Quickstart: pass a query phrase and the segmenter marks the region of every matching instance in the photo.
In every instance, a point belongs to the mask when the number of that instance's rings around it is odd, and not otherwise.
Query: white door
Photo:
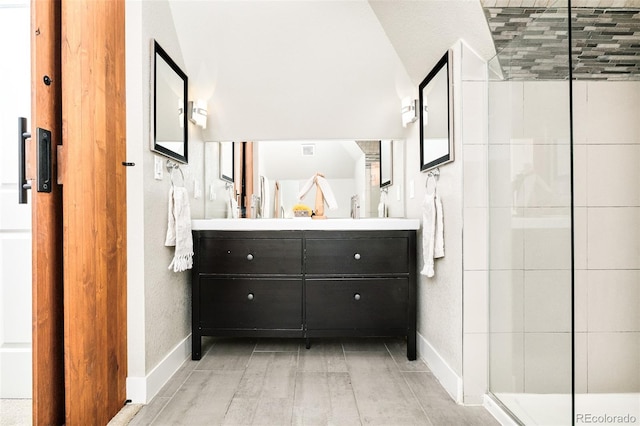
[[[30,9],[28,0],[11,0],[0,4],[0,82],[0,398],[31,398],[32,391],[31,330],[32,319],[31,300],[31,206],[27,204],[18,205],[18,116],[27,117],[30,126]]]

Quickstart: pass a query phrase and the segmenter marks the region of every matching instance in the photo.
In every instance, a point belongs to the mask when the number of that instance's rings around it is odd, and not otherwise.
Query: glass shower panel
[[[640,3],[622,2],[615,7],[601,8],[577,7],[573,9],[573,35],[574,71],[573,91],[575,243],[575,424],[640,425],[640,186],[640,48]]]
[[[567,1],[546,8],[524,7],[485,7],[489,23],[493,27],[498,55],[489,63],[489,240],[489,391],[502,406],[525,424],[572,425],[572,292],[571,141],[568,23]]]

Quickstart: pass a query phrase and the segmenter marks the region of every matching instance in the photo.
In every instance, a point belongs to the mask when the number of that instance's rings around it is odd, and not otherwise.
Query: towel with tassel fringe
[[[175,251],[174,256],[168,268],[176,272],[181,272],[192,268],[193,264],[193,244],[191,228],[191,219],[189,197],[187,189],[183,187],[174,187],[172,184],[169,194],[168,221],[167,233],[165,242],[165,246],[175,246]]]

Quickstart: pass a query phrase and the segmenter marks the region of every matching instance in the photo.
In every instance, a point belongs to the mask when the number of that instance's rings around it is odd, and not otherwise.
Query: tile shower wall
[[[640,281],[640,152],[640,82],[580,81],[574,83],[575,205],[576,231],[576,297],[577,393],[640,392]]]
[[[490,388],[493,393],[569,393],[571,388],[571,266],[569,86],[568,81],[544,81],[528,82],[490,81],[489,86],[489,147],[488,151],[489,209],[489,306]]]
[[[489,83],[489,164],[490,210],[489,254],[490,350],[492,354],[510,354],[490,357],[490,387],[493,392],[568,393],[571,389],[571,310],[570,165],[568,86],[567,81],[507,82]],[[640,82],[578,81],[573,85],[574,125],[574,188],[576,393],[640,392],[640,210],[640,119]]]

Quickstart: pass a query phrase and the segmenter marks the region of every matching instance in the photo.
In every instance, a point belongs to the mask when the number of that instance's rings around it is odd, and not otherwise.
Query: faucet
[[[359,197],[357,194],[351,197],[351,218],[357,219],[360,218],[360,208]]]
[[[251,211],[251,215],[250,217],[254,219],[259,217],[261,216],[260,205],[260,196],[256,194],[252,194],[251,199],[251,206],[250,204]]]

